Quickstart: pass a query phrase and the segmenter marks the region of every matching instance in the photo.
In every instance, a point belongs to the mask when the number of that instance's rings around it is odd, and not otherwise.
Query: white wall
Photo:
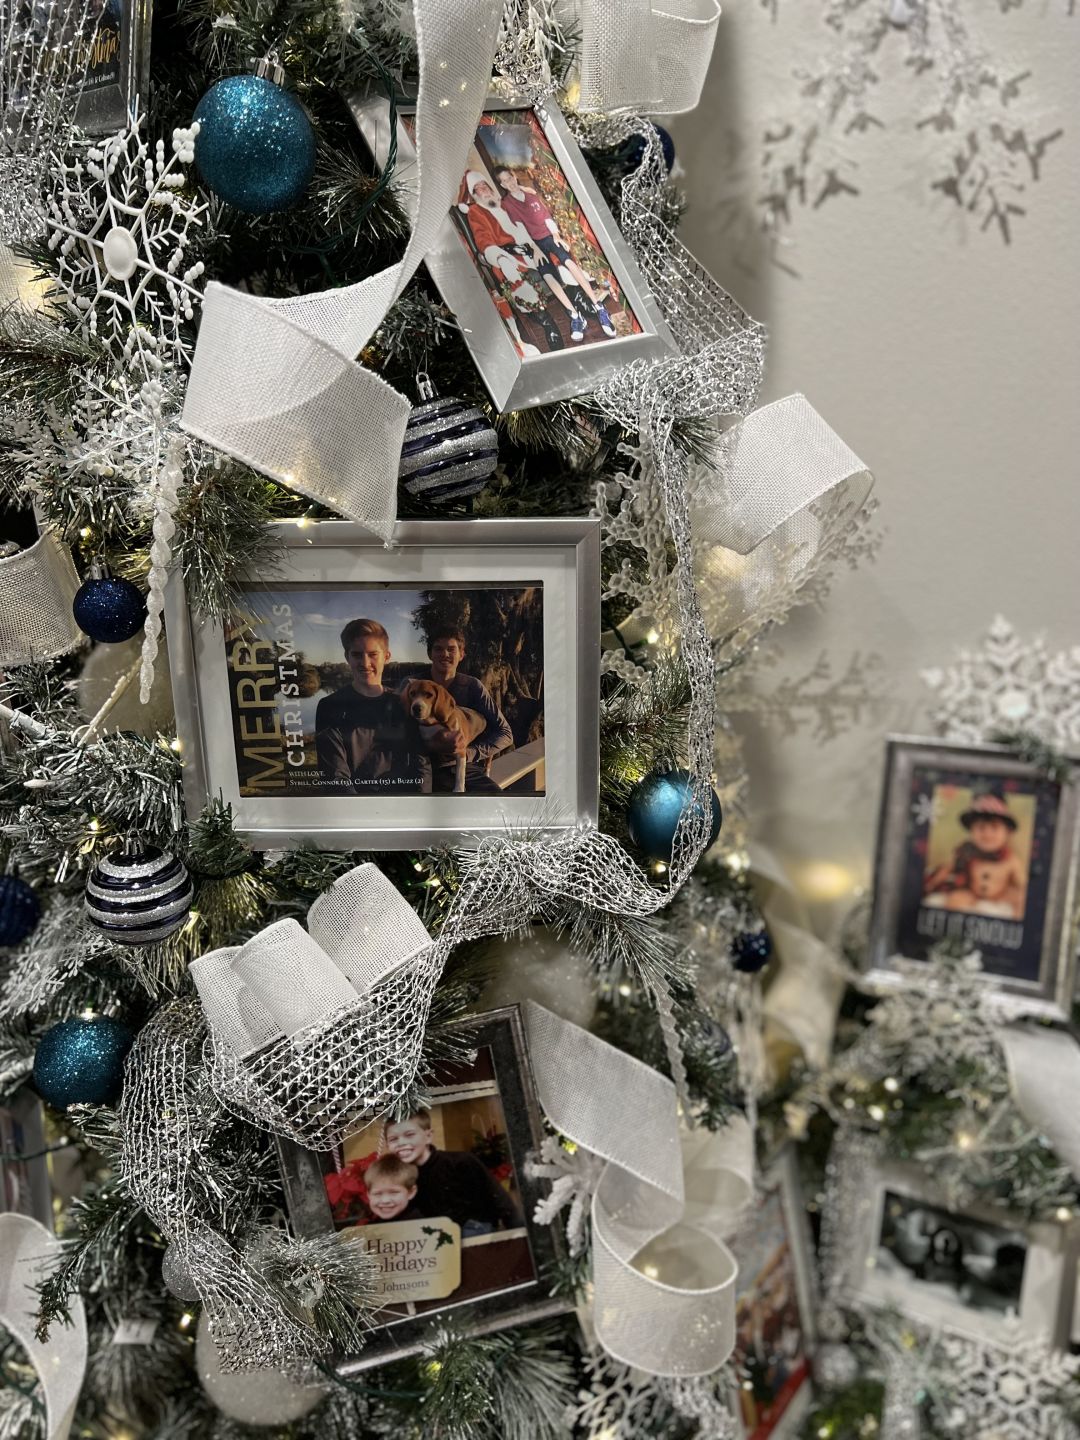
[[[1047,152],[1044,181],[1030,189],[1011,244],[957,224],[955,209],[931,203],[918,142],[901,120],[913,94],[910,80],[886,53],[882,101],[894,123],[857,141],[862,193],[797,215],[791,259],[801,273],[796,279],[763,260],[754,276],[738,269],[718,201],[732,179],[716,161],[726,127],[736,127],[752,169],[762,120],[804,104],[793,95],[792,66],[821,54],[823,0],[780,0],[780,23],[773,24],[756,0],[728,0],[705,97],[699,112],[671,123],[691,207],[680,234],[699,258],[770,330],[765,401],[800,389],[875,472],[886,540],[877,563],[839,579],[824,612],[799,611],[772,641],[788,674],[806,670],[823,648],[841,669],[852,653],[877,651],[884,660],[887,701],[878,715],[831,745],[748,730],[755,833],[791,861],[834,861],[865,885],[871,864],[883,737],[889,730],[925,731],[925,694],[917,670],[948,661],[958,646],[975,642],[1000,610],[1024,633],[1043,632],[1057,649],[1080,641],[1080,113],[1080,14],[1070,20],[1066,0],[1030,0],[1004,17],[993,0],[965,0],[987,44],[1014,73],[1031,68],[1023,111],[1036,134],[1064,125],[1065,137]]]

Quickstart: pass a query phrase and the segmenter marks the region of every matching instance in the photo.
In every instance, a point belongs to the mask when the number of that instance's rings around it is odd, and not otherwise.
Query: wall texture
[[[780,675],[805,672],[824,649],[838,670],[856,653],[881,656],[885,696],[876,713],[842,738],[823,746],[804,732],[790,739],[747,725],[756,834],[803,874],[807,890],[836,890],[818,916],[826,926],[869,878],[885,733],[925,733],[926,695],[917,671],[949,660],[959,646],[976,642],[999,611],[1025,633],[1043,632],[1056,649],[1080,642],[1080,465],[1077,458],[1080,360],[1080,13],[1070,19],[1067,0],[1032,0],[1004,15],[991,0],[965,0],[987,46],[1012,74],[1030,70],[1021,113],[1037,135],[1061,125],[1066,135],[1046,153],[1043,181],[1029,188],[1010,245],[959,220],[957,207],[931,201],[921,139],[908,126],[913,89],[897,47],[882,56],[881,108],[889,123],[858,141],[860,193],[799,214],[785,261],[799,271],[798,279],[761,257],[748,273],[730,227],[733,169],[718,160],[733,132],[745,146],[744,167],[752,172],[762,123],[807,104],[796,96],[792,68],[818,58],[827,42],[820,0],[780,0],[776,24],[756,0],[728,0],[705,97],[698,113],[671,123],[691,208],[681,233],[697,256],[771,331],[764,401],[801,389],[875,473],[885,541],[876,563],[838,579],[824,611],[798,611],[775,638]],[[823,860],[841,868],[831,876],[800,868]]]

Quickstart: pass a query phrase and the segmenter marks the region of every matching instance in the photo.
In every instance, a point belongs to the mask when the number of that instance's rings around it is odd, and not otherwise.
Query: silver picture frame
[[[552,101],[537,105],[525,99],[491,95],[483,113],[532,111],[591,229],[641,333],[577,344],[535,355],[521,355],[492,297],[495,279],[448,216],[425,263],[445,303],[454,314],[478,370],[499,411],[532,407],[594,390],[616,370],[635,360],[658,360],[676,352],[675,340],[560,111]],[[348,103],[355,119],[380,168],[387,163],[390,137],[390,104],[384,97],[352,97]],[[406,207],[414,212],[417,180],[416,153],[404,120],[415,113],[415,104],[399,100],[396,104],[397,155],[394,178]],[[559,306],[551,298],[543,308],[557,315]],[[534,286],[546,296],[543,281]]]
[[[1080,1252],[1080,1229],[1075,1221],[1035,1221],[1001,1208],[979,1204],[959,1207],[950,1203],[929,1174],[917,1167],[879,1160],[870,1164],[854,1150],[840,1162],[859,1169],[843,1179],[838,1192],[847,1196],[851,1213],[834,1218],[835,1228],[847,1238],[841,1296],[851,1306],[898,1311],[913,1322],[995,1344],[1008,1344],[1015,1335],[1059,1349],[1069,1346]],[[1000,1259],[1003,1249],[1010,1251],[1007,1261]]]
[[[564,1255],[560,1220],[549,1226],[538,1225],[534,1217],[536,1203],[548,1194],[549,1182],[529,1174],[525,1158],[539,1149],[545,1130],[534,1088],[525,1032],[517,1006],[508,1006],[471,1017],[448,1027],[473,1049],[485,1047],[491,1052],[499,1099],[506,1120],[508,1148],[522,1202],[524,1226],[535,1273],[533,1281],[457,1301],[451,1295],[444,1304],[414,1315],[400,1316],[372,1330],[360,1354],[333,1357],[337,1374],[347,1377],[395,1360],[422,1353],[440,1326],[450,1320],[458,1333],[478,1335],[567,1313],[575,1307],[572,1298],[552,1294],[552,1268]],[[297,1236],[310,1237],[335,1229],[324,1180],[325,1159],[279,1136],[277,1146],[290,1224]],[[433,1103],[438,1104],[438,1086],[432,1092]]]
[[[780,1148],[762,1176],[753,1222],[735,1237],[732,1247],[740,1266],[736,1301],[736,1331],[735,1374],[731,1394],[731,1410],[739,1437],[768,1433],[770,1440],[794,1440],[810,1407],[812,1396],[811,1360],[817,1339],[815,1317],[817,1311],[814,1248],[799,1175],[797,1148],[789,1143]],[[746,1412],[756,1385],[748,1353],[755,1343],[765,1352],[753,1361],[764,1373],[758,1378],[777,1388],[774,1400],[761,1406],[761,1413],[749,1418]],[[794,1290],[779,1313],[775,1308],[777,1284],[782,1288],[791,1282]],[[789,1353],[793,1342],[791,1314],[797,1312],[798,1354]],[[772,1240],[771,1249],[761,1248]]]
[[[992,744],[974,746],[912,736],[890,736],[887,740],[885,774],[879,815],[866,984],[882,991],[903,983],[895,959],[921,960],[935,937],[927,935],[923,944],[911,936],[911,877],[905,874],[911,863],[914,791],[922,774],[940,773],[965,776],[990,787],[1015,785],[1040,790],[1042,804],[1052,809],[1052,815],[1042,815],[1036,804],[1033,825],[1052,823],[1049,859],[1040,857],[1038,873],[1042,904],[1029,885],[1021,928],[1038,925],[1037,974],[1009,973],[1008,955],[995,953],[994,936],[1014,944],[1016,929],[988,917],[957,911],[937,938],[963,940],[983,954],[983,979],[1004,1013],[1069,1018],[1075,982],[1076,962],[1075,903],[1080,842],[1080,793],[1076,784],[1052,782],[1006,747]],[[1035,947],[1021,934],[1021,947],[1028,958]]]
[[[223,624],[190,612],[181,573],[174,571],[167,588],[164,613],[187,813],[194,818],[214,796],[232,805],[235,830],[255,849],[290,848],[303,840],[323,849],[380,851],[445,846],[518,829],[551,834],[597,820],[599,796],[600,533],[595,518],[399,522],[389,546],[354,522],[334,521],[273,521],[283,547],[283,561],[272,577],[251,577],[253,588],[273,591],[278,585],[337,593],[354,589],[447,587],[537,585],[542,586],[543,682],[543,740],[497,756],[506,790],[497,794],[383,793],[273,796],[242,794]],[[544,778],[528,790],[523,765]]]
[[[96,0],[101,10],[76,110],[76,123],[90,136],[104,136],[123,129],[136,109],[145,110],[148,95],[152,12],[152,0]]]

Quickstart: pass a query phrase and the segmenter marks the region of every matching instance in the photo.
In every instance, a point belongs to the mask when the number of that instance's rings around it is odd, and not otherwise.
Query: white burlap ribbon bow
[[[646,0],[581,0],[580,110],[588,112],[654,114],[674,114],[691,110],[698,104],[715,42],[722,7],[714,0],[665,0],[662,8]]]
[[[791,594],[853,523],[870,494],[874,478],[866,465],[819,415],[803,394],[793,394],[756,410],[723,433],[717,465],[697,474],[691,510],[695,549],[695,567],[706,610],[722,600],[722,613],[714,620],[713,631],[733,632],[755,616],[768,616],[770,603],[781,594]]]
[[[1076,1178],[1080,1181],[1080,1116],[1077,1109],[1077,1097],[1080,1093],[1080,1046],[1073,1036],[1064,1031],[1041,1026],[1016,1024],[1003,1027],[999,1034],[1017,1107],[1032,1126],[1049,1140],[1054,1150]]]
[[[752,1195],[753,1145],[751,1128],[738,1116],[722,1132],[680,1132],[674,1086],[664,1076],[530,1000],[523,1010],[538,1097],[550,1123],[569,1139],[607,1161],[593,1197],[593,1321],[598,1341],[615,1359],[652,1374],[688,1377],[712,1373],[727,1361],[734,1347],[736,1262],[724,1242]]]
[[[80,583],[69,551],[51,530],[46,530],[36,543],[8,557],[0,558],[0,666],[16,665],[55,658],[72,650],[84,638],[72,615],[72,603]]]
[[[190,967],[213,1037],[242,1059],[272,1043],[293,1036],[358,1001],[430,945],[430,936],[414,910],[376,866],[364,863],[341,877],[309,907],[307,930],[292,918],[269,925],[241,945],[214,950],[192,962]]]
[[[41,1384],[45,1402],[47,1440],[67,1440],[86,1371],[88,1350],[87,1327],[83,1302],[76,1296],[70,1304],[70,1324],[55,1324],[46,1342],[36,1338],[37,1294],[33,1287],[45,1272],[58,1266],[63,1256],[63,1244],[39,1222],[23,1214],[7,1213],[0,1215],[0,1323],[23,1346]]]

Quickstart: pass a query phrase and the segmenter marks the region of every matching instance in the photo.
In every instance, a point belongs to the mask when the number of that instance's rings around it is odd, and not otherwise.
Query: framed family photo
[[[882,1165],[859,1178],[868,1199],[859,1222],[851,1225],[852,1255],[849,1286],[861,1302],[897,1310],[913,1320],[996,1343],[1007,1341],[1017,1324],[1024,1338],[1064,1348],[1070,1336],[1080,1240],[1075,1223],[1034,1222],[986,1206],[959,1209],[949,1205],[927,1174],[912,1167]]]
[[[188,813],[196,814],[213,794],[232,804],[236,829],[256,848],[274,848],[303,838],[326,848],[400,849],[453,843],[462,837],[518,826],[551,831],[596,819],[598,800],[599,618],[599,533],[594,520],[401,522],[391,549],[351,522],[279,523],[287,560],[274,577],[245,580],[235,612],[218,624],[190,615],[178,575],[171,580],[165,611]]]
[[[877,848],[874,913],[871,929],[870,981],[897,982],[893,958],[925,959],[935,942],[959,941],[980,951],[987,983],[1025,1009],[1064,1017],[1070,1009],[1075,969],[1074,907],[1080,814],[1076,785],[1051,779],[1001,746],[971,747],[896,737],[889,739]]]
[[[588,391],[631,360],[658,358],[674,350],[674,340],[560,112],[551,102],[541,105],[493,96],[481,115],[465,173],[441,236],[425,261],[442,297],[457,319],[484,383],[499,410],[526,408]],[[383,97],[350,100],[354,116],[380,167],[386,164],[390,147],[391,106]],[[395,174],[408,204],[416,187],[415,106],[400,102],[395,107],[397,154]]]
[[[476,1334],[565,1312],[571,1303],[551,1297],[544,1269],[559,1254],[559,1227],[538,1226],[531,1217],[548,1184],[528,1177],[525,1156],[539,1145],[543,1131],[531,1081],[522,1026],[516,1007],[489,1012],[457,1027],[475,1049],[471,1061],[442,1066],[430,1090],[431,1106],[395,1120],[382,1117],[356,1132],[335,1152],[317,1155],[284,1140],[278,1140],[291,1224],[303,1237],[334,1230],[344,1243],[360,1245],[379,1260],[384,1306],[373,1315],[374,1331],[360,1355],[338,1357],[339,1373],[350,1374],[420,1350],[433,1325],[452,1317],[456,1328]]]
[[[90,135],[107,135],[125,127],[133,108],[141,102],[144,108],[148,94],[152,0],[90,0],[87,23],[93,27],[87,49],[87,60],[76,115],[77,124]]]
[[[753,1211],[753,1222],[737,1235],[732,1247],[739,1266],[736,1318],[735,1372],[738,1383],[733,1404],[743,1440],[784,1440],[797,1435],[811,1399],[810,1357],[815,1343],[812,1244],[799,1182],[795,1150],[785,1146],[763,1180],[760,1203]]]

